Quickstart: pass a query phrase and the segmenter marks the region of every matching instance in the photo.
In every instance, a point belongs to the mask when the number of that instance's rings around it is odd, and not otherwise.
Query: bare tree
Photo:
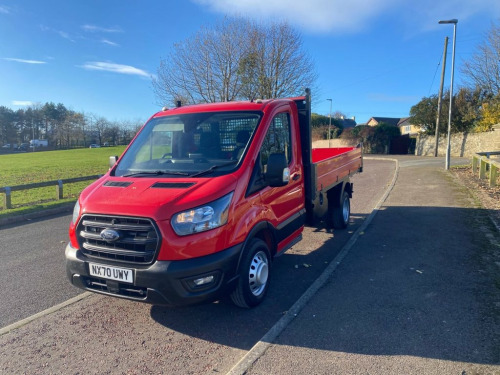
[[[226,18],[212,28],[203,28],[192,37],[175,45],[167,58],[162,60],[152,84],[158,100],[161,104],[175,104],[179,100],[186,103],[229,101],[240,99],[272,98],[302,94],[304,88],[314,84],[316,76],[312,61],[302,48],[301,36],[286,23],[272,24],[268,26],[259,25],[242,18]]]
[[[313,87],[316,80],[316,73],[312,59],[304,52],[302,45],[301,35],[286,22],[258,28],[254,34],[256,49],[252,52],[257,58],[257,74],[259,92],[258,96],[263,99],[283,97],[302,94],[305,87]]]
[[[226,19],[212,28],[203,28],[193,36],[173,46],[173,49],[167,58],[160,61],[160,65],[157,71],[157,76],[152,82],[154,91],[161,104],[175,104],[178,100],[189,103],[231,101],[238,98],[241,88],[237,73],[239,61],[246,52],[248,39],[247,34],[251,23],[242,19]]]
[[[90,138],[91,143],[96,143],[100,145],[102,144],[103,135],[106,130],[110,126],[110,122],[105,118],[96,114],[92,113],[88,113],[86,116],[85,122],[90,125],[90,130],[91,140]]]
[[[470,60],[465,62],[462,68],[462,72],[466,77],[473,89],[477,87],[487,92],[487,94],[496,95],[500,94],[500,24],[492,24],[491,28],[488,33],[486,41],[483,44],[479,45],[477,50]]]

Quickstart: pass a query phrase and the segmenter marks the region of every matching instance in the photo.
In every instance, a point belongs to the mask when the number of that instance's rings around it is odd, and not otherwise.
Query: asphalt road
[[[250,310],[239,309],[227,301],[192,307],[172,309],[147,305],[93,294],[79,302],[27,324],[0,337],[0,372],[9,374],[23,372],[30,374],[49,373],[162,373],[177,374],[226,373],[278,321],[335,257],[378,202],[392,179],[395,168],[394,162],[365,160],[365,172],[354,177],[354,197],[352,201],[352,223],[346,231],[332,232],[323,227],[307,227],[302,241],[275,261],[269,293],[265,301],[258,307]],[[0,274],[1,326],[6,325],[57,304],[81,292],[73,288],[66,279],[64,264],[64,248],[67,242],[67,228],[70,218],[66,215],[58,217],[0,229],[0,253],[5,261],[1,262]]]
[[[68,241],[68,226],[72,215],[61,215],[54,217],[34,220],[8,227],[0,228],[0,286],[0,328],[5,326],[65,301],[81,292],[70,285],[65,279],[64,248]]]

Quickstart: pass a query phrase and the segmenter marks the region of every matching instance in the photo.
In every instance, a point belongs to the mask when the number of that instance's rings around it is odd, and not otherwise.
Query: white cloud
[[[102,38],[101,43],[106,44],[108,45],[117,47],[120,46],[120,45],[107,39],[103,39]]]
[[[70,35],[69,33],[62,31],[57,31],[57,32],[61,37],[70,41],[74,43],[75,41]]]
[[[46,64],[46,62],[44,61],[35,60],[31,60],[15,58],[2,58],[3,60],[16,62],[30,64]]]
[[[206,6],[216,12],[233,15],[243,15],[259,20],[285,20],[308,31],[315,32],[348,31],[355,31],[361,29],[370,19],[383,12],[398,0],[317,0],[301,1],[279,0],[193,0],[198,3]]]
[[[122,28],[116,27],[107,28],[94,25],[86,24],[81,26],[81,27],[84,31],[91,32],[95,32],[114,33],[119,33],[123,32]]]
[[[0,13],[5,14],[10,14],[10,8],[9,8],[5,6],[0,5]]]
[[[57,34],[61,37],[71,42],[75,43],[74,37],[72,36],[68,33],[64,31],[54,29],[50,27],[48,27],[44,25],[40,25],[40,29],[44,32],[52,32]]]
[[[131,75],[136,75],[149,78],[151,75],[147,72],[143,70],[136,68],[132,66],[112,63],[104,62],[87,62],[81,67],[88,70],[106,71],[115,73]]]
[[[39,103],[31,101],[25,101],[13,100],[12,103],[13,106],[27,106],[25,107],[33,106]]]
[[[414,29],[426,30],[437,25],[437,20],[444,18],[454,18],[465,19],[475,14],[486,13],[493,17],[500,17],[500,1],[484,0],[443,0],[439,1],[431,0],[410,1],[404,0],[314,0],[302,1],[274,0],[190,0],[208,8],[214,12],[237,16],[242,15],[258,20],[284,20],[307,31],[315,33],[332,33],[357,32],[367,28],[383,15],[391,19],[395,23],[399,21]]]

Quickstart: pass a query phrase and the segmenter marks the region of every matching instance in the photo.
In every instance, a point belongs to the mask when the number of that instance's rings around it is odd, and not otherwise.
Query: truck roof
[[[233,111],[263,111],[268,106],[274,106],[303,98],[301,97],[297,98],[273,99],[262,100],[248,101],[221,102],[217,103],[210,103],[182,106],[169,109],[165,109],[155,114],[153,117],[158,117],[167,116],[175,114],[181,114],[201,112],[210,112]]]

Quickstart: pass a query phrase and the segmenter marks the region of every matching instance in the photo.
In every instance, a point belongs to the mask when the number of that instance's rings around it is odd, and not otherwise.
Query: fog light
[[[189,278],[182,280],[184,287],[190,292],[197,293],[211,289],[216,287],[220,283],[222,275],[220,270],[216,270],[209,273],[193,276]]]
[[[200,286],[208,284],[213,282],[214,280],[214,275],[209,275],[211,276],[208,276],[200,278],[193,280],[193,281],[196,286]]]

